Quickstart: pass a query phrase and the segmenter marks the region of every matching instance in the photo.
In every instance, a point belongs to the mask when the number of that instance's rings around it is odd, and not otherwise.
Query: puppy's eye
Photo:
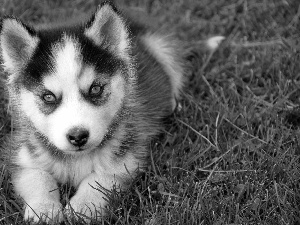
[[[90,87],[89,94],[91,96],[100,96],[103,92],[104,88],[103,84],[102,86],[100,85],[93,85]]]
[[[56,98],[54,94],[52,93],[47,93],[42,96],[44,102],[49,103],[55,103],[56,102]]]

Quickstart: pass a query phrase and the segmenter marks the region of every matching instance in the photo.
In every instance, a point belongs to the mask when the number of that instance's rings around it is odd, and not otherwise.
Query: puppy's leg
[[[140,160],[136,159],[133,155],[128,154],[122,158],[116,159],[111,149],[102,149],[102,159],[94,159],[98,162],[95,165],[94,172],[81,181],[76,193],[71,199],[69,203],[66,208],[69,212],[71,206],[74,211],[82,214],[86,216],[85,220],[87,222],[91,221],[87,218],[93,218],[97,219],[105,214],[103,208],[108,204],[104,198],[106,197],[99,185],[108,190],[112,190],[115,184],[117,188],[125,188],[125,184],[130,178],[134,177],[140,164]]]
[[[24,220],[32,220],[37,223],[40,219],[40,217],[43,221],[50,222],[51,220],[58,221],[62,220],[61,202],[60,204],[59,192],[57,184],[54,178],[48,173],[44,171],[39,169],[35,169],[23,168],[18,173],[14,179],[15,188],[17,193],[23,198],[26,204],[25,211]]]
[[[88,218],[84,218],[88,223],[90,217],[95,219],[101,217],[102,212],[103,208],[108,204],[104,199],[105,195],[102,191],[98,184],[99,184],[103,187],[108,190],[112,189],[113,185],[119,183],[113,176],[105,175],[106,174],[101,175],[101,176],[95,173],[92,173],[81,182],[75,195],[71,198],[70,203],[65,207],[70,215],[70,205],[74,211],[84,215]]]

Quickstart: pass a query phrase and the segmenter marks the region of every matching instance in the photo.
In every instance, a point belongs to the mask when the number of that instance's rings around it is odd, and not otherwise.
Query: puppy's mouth
[[[98,147],[86,146],[81,146],[83,147],[79,147],[73,150],[72,152],[76,154],[78,152],[79,153],[84,152],[88,152],[92,151],[96,148]]]
[[[67,150],[65,151],[73,154],[87,152],[91,151],[93,148],[94,150],[93,146],[86,145],[86,147],[84,144],[84,146],[72,148],[72,149]]]

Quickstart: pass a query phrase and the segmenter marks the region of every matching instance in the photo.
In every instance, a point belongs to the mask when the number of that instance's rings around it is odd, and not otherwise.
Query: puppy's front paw
[[[25,208],[24,220],[28,221],[32,221],[36,223],[40,221],[43,221],[47,223],[52,223],[54,224],[63,220],[62,207],[62,205],[58,202],[46,201],[44,202],[32,202],[27,204]]]
[[[68,205],[66,207],[66,212],[69,218],[70,217],[74,217],[76,214],[76,217],[81,217],[84,221],[89,223],[92,219],[97,219],[101,218],[104,214],[104,208],[107,203],[102,197],[104,196],[95,196],[95,198],[89,198],[85,196],[81,196],[75,195],[70,201]]]

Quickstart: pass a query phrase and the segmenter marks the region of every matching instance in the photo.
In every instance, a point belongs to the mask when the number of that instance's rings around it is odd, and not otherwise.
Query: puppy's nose
[[[89,136],[89,131],[83,128],[76,127],[74,128],[73,128],[68,132],[67,137],[68,141],[73,145],[77,147],[80,147],[86,144],[88,140]]]

